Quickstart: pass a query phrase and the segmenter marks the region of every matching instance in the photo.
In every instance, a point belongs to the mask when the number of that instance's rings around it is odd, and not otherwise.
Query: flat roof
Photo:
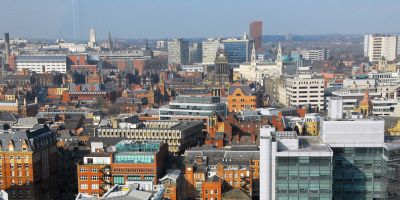
[[[66,61],[67,57],[68,56],[62,55],[34,55],[36,56],[28,55],[24,55],[20,56],[17,56],[16,62],[21,61]]]

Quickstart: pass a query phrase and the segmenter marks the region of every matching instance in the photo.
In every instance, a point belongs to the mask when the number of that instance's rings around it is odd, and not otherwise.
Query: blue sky
[[[109,29],[114,37],[135,39],[146,38],[199,37],[234,36],[239,36],[248,31],[250,20],[263,20],[263,34],[284,34],[288,33],[297,34],[366,33],[380,32],[385,33],[400,32],[400,0],[1,0],[0,33],[10,32],[12,36],[18,36],[28,38],[51,38],[84,39],[88,38],[90,28],[94,26],[98,39],[106,38]],[[73,7],[75,3],[75,18]]]

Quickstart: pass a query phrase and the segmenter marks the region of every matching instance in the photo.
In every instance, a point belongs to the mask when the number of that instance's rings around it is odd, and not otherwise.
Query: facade
[[[0,135],[1,143],[1,149],[0,153],[1,163],[1,171],[0,186],[1,190],[7,191],[9,199],[56,199],[58,194],[57,171],[57,152],[56,145],[57,141],[55,136],[47,126],[35,125],[32,129],[16,131],[12,130],[3,130]]]
[[[250,36],[253,41],[254,39],[255,45],[256,50],[259,50],[261,48],[262,42],[262,21],[252,21],[250,24]]]
[[[205,65],[210,65],[214,64],[214,63],[219,45],[220,47],[221,41],[220,39],[209,39],[205,41],[202,41],[202,63]]]
[[[373,35],[365,35],[364,38],[364,56],[369,58],[370,63],[371,62],[377,62],[383,57],[388,61],[393,61],[396,59],[397,53],[397,45],[398,41],[397,36],[391,35],[385,35],[375,34]]]
[[[62,73],[66,73],[67,71],[67,60],[66,56],[61,56],[49,55],[41,56],[43,55],[37,56],[18,56],[16,59],[16,67],[18,71],[22,71],[22,70],[26,69],[32,72],[40,73],[53,72],[53,71]]]
[[[250,62],[252,49],[253,45],[253,41],[249,39],[245,36],[244,38],[238,39],[235,38],[222,40],[224,47],[227,60],[230,65],[238,65],[245,62]]]
[[[293,56],[291,57],[300,56],[307,60],[316,61],[320,61],[329,59],[330,55],[330,51],[326,49],[311,49],[307,50],[300,50],[292,51],[291,55]]]
[[[189,47],[189,63],[193,64],[194,63],[202,63],[202,43],[194,43],[190,46]]]
[[[322,109],[324,105],[324,79],[320,78],[312,78],[310,74],[305,76],[299,75],[299,77],[291,78],[286,78],[286,93],[288,100],[288,106],[302,106],[311,105],[311,107]]]
[[[223,44],[221,44],[218,48],[218,49],[214,63],[214,66],[211,73],[207,69],[207,78],[206,82],[209,86],[214,87],[228,87],[233,80],[233,70],[228,65],[228,59]],[[216,96],[220,96],[220,93],[219,95]]]
[[[121,126],[117,128],[107,127],[100,127],[96,129],[96,133],[98,137],[123,137],[139,141],[144,141],[161,140],[168,144],[168,149],[170,153],[176,154],[181,152],[185,149],[198,144],[198,140],[202,137],[201,132],[203,127],[203,123],[199,121],[148,121],[140,123]]]
[[[141,190],[152,191],[154,185],[158,184],[158,181],[162,176],[164,172],[164,165],[168,147],[166,143],[160,141],[142,142],[130,140],[123,140],[111,147],[109,152],[103,152],[103,145],[101,142],[97,144],[100,148],[96,148],[92,143],[92,151],[84,157],[84,163],[77,166],[78,178],[78,187],[79,193],[91,195],[96,197],[100,197],[114,185],[125,185],[137,188]]]
[[[301,137],[297,136],[296,132],[288,131],[276,131],[272,126],[263,126],[260,131],[261,136],[260,147],[260,200],[285,199],[332,199],[332,170],[333,152],[329,146],[320,142],[317,137]]]
[[[229,90],[228,101],[228,111],[231,112],[239,112],[245,110],[254,110],[256,109],[258,104],[257,100],[257,96],[256,92],[252,90],[249,86],[230,86]]]
[[[245,191],[248,195],[258,197],[259,181],[259,163],[260,155],[257,146],[247,145],[242,145],[234,146],[230,149],[217,149],[206,144],[205,146],[189,149],[185,153],[185,196],[204,199],[221,198],[224,188],[241,189]],[[211,192],[211,188],[216,189],[217,193],[215,191]]]
[[[181,39],[176,39],[169,41],[168,42],[168,64],[189,64],[189,42],[180,38]]]

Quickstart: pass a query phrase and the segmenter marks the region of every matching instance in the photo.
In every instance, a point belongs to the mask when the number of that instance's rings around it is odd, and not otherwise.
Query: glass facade
[[[252,44],[252,41],[246,40],[224,40],[223,42],[225,50],[225,53],[229,64],[238,64],[250,61]]]
[[[387,163],[384,154],[384,148],[380,147],[342,147],[340,148],[336,147],[332,148],[334,155],[333,180],[333,199],[387,199],[387,192],[388,174]]]
[[[303,199],[305,200],[310,199],[328,200],[332,199],[332,161],[331,157],[315,157],[302,156],[298,157],[276,157],[276,200]]]
[[[120,153],[116,153],[114,156],[114,163],[133,163],[131,164],[140,163],[149,164],[154,163],[154,156],[152,153],[151,155],[147,154],[132,154]]]
[[[125,176],[113,176],[113,183],[115,184],[124,185],[125,184],[124,177]]]

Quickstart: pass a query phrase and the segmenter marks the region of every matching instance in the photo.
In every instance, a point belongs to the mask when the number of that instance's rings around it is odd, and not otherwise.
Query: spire
[[[256,61],[256,56],[255,45],[253,41],[253,43],[251,55],[251,63],[255,63]]]
[[[113,50],[113,44],[110,30],[108,36],[109,49],[112,50]]]
[[[279,42],[277,54],[276,60],[277,62],[281,62],[282,60],[282,52],[281,43]]]

